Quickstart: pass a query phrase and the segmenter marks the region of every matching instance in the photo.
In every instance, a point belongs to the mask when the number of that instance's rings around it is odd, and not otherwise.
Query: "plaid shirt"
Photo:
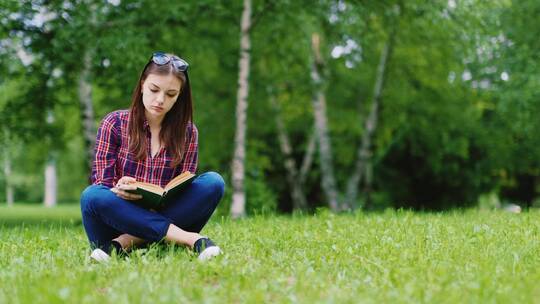
[[[91,180],[93,185],[100,184],[110,187],[114,187],[119,179],[124,176],[129,176],[141,181],[159,185],[163,187],[173,178],[185,171],[195,172],[197,167],[198,153],[198,132],[196,127],[193,123],[187,124],[185,150],[181,163],[175,167],[170,166],[173,156],[166,148],[161,148],[155,157],[151,157],[151,135],[149,126],[147,121],[143,122],[146,133],[147,157],[144,161],[137,161],[134,154],[128,150],[128,132],[129,110],[120,110],[108,114],[102,121],[97,133],[95,149],[95,157],[93,162]]]

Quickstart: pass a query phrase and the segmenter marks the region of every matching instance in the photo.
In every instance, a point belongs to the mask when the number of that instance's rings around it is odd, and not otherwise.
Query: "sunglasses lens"
[[[159,65],[163,65],[168,63],[170,59],[166,54],[159,52],[157,52],[153,54],[152,61],[157,64]]]
[[[172,62],[173,66],[180,71],[184,72],[187,70],[188,66],[187,62],[177,57],[175,57]]]

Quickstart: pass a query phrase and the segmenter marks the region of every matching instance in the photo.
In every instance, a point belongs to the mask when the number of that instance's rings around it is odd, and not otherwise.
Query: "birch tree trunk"
[[[91,71],[92,65],[92,56],[93,54],[91,50],[85,50],[83,56],[82,65],[82,69],[79,76],[78,85],[78,92],[82,116],[83,134],[86,153],[87,167],[90,173],[94,155],[94,150],[96,131],[94,123],[94,113],[92,99]]]
[[[317,33],[312,34],[312,48],[314,59],[311,70],[311,76],[313,84],[315,90],[313,98],[313,102],[315,119],[315,126],[318,142],[319,152],[319,156],[322,172],[322,187],[328,200],[328,204],[331,210],[335,211],[339,211],[337,190],[333,167],[331,145],[328,130],[326,114],[326,102],[323,90],[323,83],[320,70],[323,64],[322,57],[320,53],[320,39]]]
[[[271,105],[274,110],[279,142],[281,151],[285,157],[285,166],[287,174],[287,180],[290,188],[293,201],[293,209],[303,210],[307,208],[307,203],[300,181],[296,163],[292,155],[292,149],[290,143],[281,114],[281,110],[279,105],[274,96],[270,96],[270,101]]]
[[[56,206],[57,202],[57,184],[56,161],[56,157],[52,154],[46,165],[45,170],[45,188],[44,190],[45,194],[44,199],[44,203],[45,207],[52,207]]]
[[[49,147],[47,163],[46,162],[44,175],[45,179],[44,188],[44,207],[54,207],[57,203],[57,181],[56,166],[57,152],[55,151],[55,147],[51,143],[51,137],[46,137],[47,142],[48,142],[47,146]],[[55,118],[52,110],[49,110],[46,117],[47,124],[52,124]]]
[[[236,122],[235,147],[232,164],[232,176],[233,192],[231,210],[231,217],[236,218],[245,216],[245,210],[246,198],[244,186],[246,148],[245,147],[247,123],[246,124],[248,102],[250,53],[250,41],[251,13],[251,0],[244,0],[243,10],[241,20],[240,58],[239,61],[239,73],[237,97],[236,118]]]
[[[361,144],[357,152],[357,158],[354,171],[348,181],[347,187],[346,204],[353,209],[357,208],[356,202],[359,184],[363,175],[365,179],[366,203],[364,204],[369,205],[370,194],[372,185],[372,158],[373,154],[372,147],[372,141],[373,135],[377,127],[381,97],[384,85],[387,63],[393,46],[395,34],[395,29],[390,34],[383,48],[377,70],[376,79],[374,87],[374,91],[369,114],[365,123]]]

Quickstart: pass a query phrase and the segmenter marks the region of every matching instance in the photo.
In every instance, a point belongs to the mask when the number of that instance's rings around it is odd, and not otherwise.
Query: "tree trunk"
[[[326,103],[323,91],[323,83],[319,69],[323,66],[323,61],[320,52],[320,40],[318,34],[314,33],[312,36],[312,48],[314,56],[311,72],[311,76],[313,84],[315,90],[313,98],[313,102],[315,119],[315,125],[318,142],[319,152],[319,156],[322,172],[322,187],[328,200],[328,204],[331,210],[335,211],[339,211],[337,190],[332,161],[332,155],[330,139],[328,132],[326,113]]]
[[[45,191],[44,203],[45,207],[52,207],[56,206],[57,202],[57,185],[56,162],[56,157],[51,155],[46,165],[45,170],[45,186],[44,193]]]
[[[251,0],[244,0],[241,22],[240,57],[239,62],[239,73],[237,97],[236,120],[235,149],[232,164],[232,176],[233,192],[231,210],[231,217],[236,218],[245,216],[245,212],[246,198],[244,186],[245,166],[245,147],[247,123],[246,124],[248,102],[250,53],[250,38],[249,33],[251,25]]]
[[[292,155],[292,150],[285,126],[281,116],[281,110],[279,105],[274,96],[270,96],[271,105],[275,113],[275,119],[281,151],[285,158],[285,165],[289,187],[292,191],[293,209],[302,210],[307,208],[307,203],[300,181],[296,163]]]
[[[45,169],[44,199],[44,203],[45,207],[54,207],[57,203],[57,180],[56,165],[57,153],[53,144],[51,144],[51,138],[47,137],[46,139],[48,143],[47,146],[49,146],[49,154]],[[55,118],[52,110],[49,110],[47,114],[47,124],[53,124]]]
[[[87,167],[89,172],[90,172],[92,165],[94,154],[94,149],[96,133],[96,129],[94,123],[94,113],[92,99],[91,71],[92,65],[92,58],[93,52],[90,50],[86,50],[83,55],[82,65],[82,69],[79,76],[78,87],[78,92],[81,110],[82,118],[84,141],[86,153]]]
[[[316,139],[317,139],[315,127],[311,133],[309,138],[307,147],[303,158],[303,162],[300,171],[299,175],[299,179],[301,186],[304,186],[307,175],[311,167],[312,162],[313,160],[313,156],[315,152],[317,142]]]
[[[394,43],[395,29],[390,34],[383,48],[377,70],[376,78],[370,112],[365,123],[361,144],[358,149],[354,172],[349,179],[347,186],[347,195],[346,204],[353,209],[357,208],[356,202],[359,184],[363,174],[365,179],[365,186],[364,190],[366,195],[366,199],[365,206],[369,205],[370,195],[372,187],[372,158],[373,154],[372,147],[372,139],[378,123],[378,116],[382,93],[384,85],[387,63]]]

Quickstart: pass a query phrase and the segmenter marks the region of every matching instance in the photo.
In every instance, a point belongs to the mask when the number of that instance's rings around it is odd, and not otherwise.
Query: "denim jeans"
[[[192,182],[176,199],[160,210],[154,211],[147,210],[117,196],[108,187],[101,185],[91,185],[82,192],[81,199],[81,209],[84,227],[92,248],[100,248],[107,252],[111,252],[111,240],[122,234],[127,233],[150,242],[161,241],[164,237],[171,223],[184,230],[191,232],[200,232],[216,208],[224,192],[224,179],[216,172],[207,172],[196,177]]]

